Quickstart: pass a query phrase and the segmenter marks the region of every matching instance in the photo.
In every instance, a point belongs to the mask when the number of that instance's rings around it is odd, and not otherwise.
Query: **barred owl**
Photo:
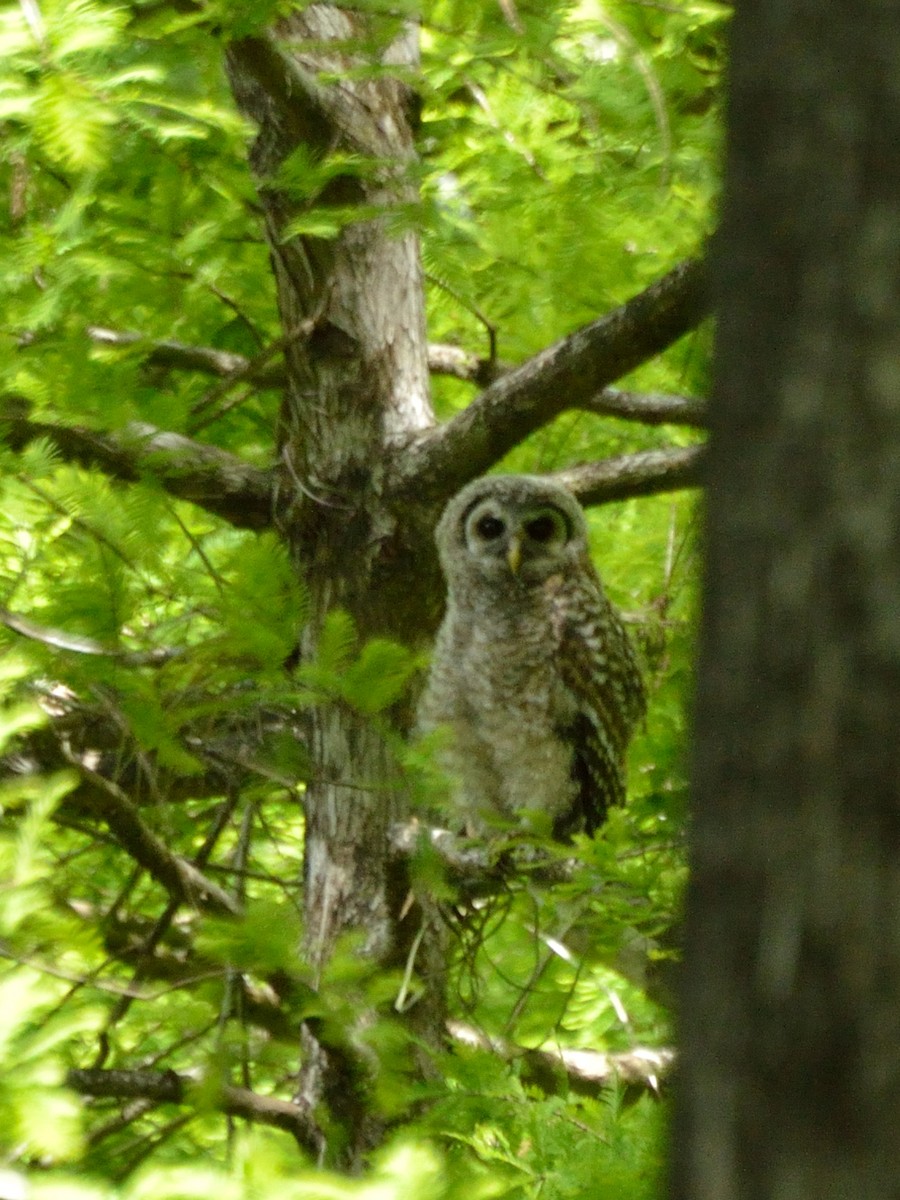
[[[418,708],[421,730],[449,727],[444,763],[456,785],[457,822],[471,831],[483,829],[492,816],[528,821],[528,810],[546,813],[555,836],[563,840],[576,831],[595,832],[609,805],[624,800],[624,756],[628,742],[645,709],[645,690],[632,643],[615,608],[609,603],[589,557],[584,513],[574,497],[558,484],[537,476],[487,476],[470,483],[450,501],[437,527],[436,540],[447,585],[446,613],[437,637],[430,673]]]

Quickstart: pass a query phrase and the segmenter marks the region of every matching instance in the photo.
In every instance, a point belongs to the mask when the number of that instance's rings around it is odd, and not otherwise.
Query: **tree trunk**
[[[856,5],[763,0],[737,8],[734,26],[725,212],[715,276],[720,315],[709,483],[708,558],[696,720],[695,804],[681,1024],[682,1054],[673,1193],[680,1200],[840,1200],[897,1196],[900,1161],[900,749],[896,717],[900,686],[900,26],[895,3],[878,0]]]
[[[351,614],[363,638],[379,632],[411,639],[426,632],[436,604],[436,568],[421,572],[421,590],[410,589],[411,555],[434,559],[430,546],[412,545],[384,496],[386,448],[402,444],[431,423],[422,277],[417,235],[397,228],[397,205],[416,196],[405,176],[414,156],[410,125],[411,93],[404,84],[385,76],[350,82],[347,69],[364,65],[353,45],[382,38],[381,62],[414,69],[417,59],[417,29],[411,24],[353,15],[327,5],[312,5],[279,27],[279,42],[250,38],[231,47],[229,67],[237,101],[261,128],[252,155],[264,207],[285,336],[287,379],[279,453],[281,478],[278,521],[310,594],[312,616],[300,639],[303,660],[314,661],[323,620],[336,607]],[[416,907],[399,923],[407,891],[402,870],[389,858],[386,831],[404,812],[390,752],[373,722],[345,705],[333,704],[313,711],[310,747],[315,774],[306,791],[305,950],[316,985],[342,931],[363,931],[362,952],[380,965],[401,965],[415,941],[424,992],[417,1004],[417,1031],[433,1043],[443,1028],[443,975],[434,926],[416,942],[424,916]],[[380,1139],[383,1127],[367,1102],[367,1056],[354,1050],[354,1032],[328,1047],[311,1025],[305,1034],[300,1098],[312,1112],[325,1102],[328,1122],[342,1131],[323,1155],[351,1167]],[[334,176],[311,203],[330,212],[347,205],[373,206],[377,215],[345,225],[336,238],[285,236],[289,222],[303,216],[304,206],[278,187],[275,175],[287,156],[301,145],[316,158],[337,150],[366,159],[362,172]],[[316,74],[329,68],[342,76],[340,83],[321,84]]]

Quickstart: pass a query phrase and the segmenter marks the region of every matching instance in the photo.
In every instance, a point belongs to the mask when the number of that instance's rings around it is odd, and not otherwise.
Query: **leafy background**
[[[425,1093],[409,1074],[409,1032],[387,1019],[366,1033],[396,1134],[363,1180],[343,1181],[299,1161],[289,1135],[221,1117],[212,1101],[224,1081],[290,1098],[300,1022],[312,1003],[297,956],[305,757],[296,730],[307,705],[348,699],[377,719],[422,663],[401,647],[362,647],[337,615],[319,661],[292,678],[283,669],[303,620],[304,597],[275,536],[244,533],[164,494],[149,478],[127,489],[59,460],[47,442],[0,452],[0,605],[48,629],[96,640],[111,654],[81,654],[0,628],[1,729],[7,765],[51,730],[47,713],[95,714],[118,733],[103,753],[118,757],[148,823],[188,858],[207,844],[209,870],[248,905],[241,925],[173,912],[150,955],[145,948],[168,898],[96,825],[73,768],[10,770],[0,790],[0,1184],[36,1195],[250,1195],[272,1190],[299,1197],[658,1196],[665,1145],[665,1101],[623,1086],[577,1095],[565,1077],[535,1082],[527,1057],[456,1046]],[[234,110],[221,64],[226,40],[265,26],[281,4],[103,4],[87,0],[49,0],[0,12],[0,191],[2,195],[0,393],[38,419],[114,431],[135,420],[202,438],[263,465],[271,458],[278,391],[147,365],[148,341],[164,337],[258,357],[279,337],[274,288],[245,153],[252,132]],[[420,203],[405,215],[422,233],[432,338],[515,363],[630,296],[701,245],[714,222],[726,6],[707,2],[434,3],[363,7],[422,12]],[[575,877],[550,891],[529,884],[470,911],[455,929],[454,1015],[520,1047],[564,1046],[611,1052],[671,1044],[667,965],[684,877],[682,842],[697,544],[695,498],[683,494],[625,502],[590,514],[597,564],[644,649],[653,697],[647,724],[631,755],[630,803],[593,843],[578,844]],[[518,448],[505,466],[531,472],[696,438],[693,432],[568,414]],[[207,1081],[189,1108],[99,1101],[86,1105],[63,1085],[66,1069],[99,1062],[201,1072]],[[702,396],[707,389],[708,332],[699,332],[635,373],[629,387]],[[352,1025],[354,1008],[401,986],[360,963],[349,944],[336,958],[318,999],[334,1022]],[[438,377],[434,397],[443,417],[470,401],[473,385]],[[141,334],[128,348],[97,342],[89,326]],[[292,184],[315,191],[317,166],[295,159]],[[127,654],[164,651],[161,666],[134,666]],[[245,982],[271,1017],[255,1022]],[[226,732],[257,729],[249,750]],[[212,759],[220,771],[218,790],[207,785]],[[272,979],[295,981],[273,998]]]

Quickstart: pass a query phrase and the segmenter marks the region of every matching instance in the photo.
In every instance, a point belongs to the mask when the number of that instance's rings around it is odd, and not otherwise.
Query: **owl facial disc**
[[[474,507],[465,522],[464,539],[469,552],[483,562],[506,566],[514,576],[544,575],[545,570],[551,570],[570,539],[571,527],[565,513],[552,504],[536,505],[517,510],[499,504],[496,499],[485,499]]]

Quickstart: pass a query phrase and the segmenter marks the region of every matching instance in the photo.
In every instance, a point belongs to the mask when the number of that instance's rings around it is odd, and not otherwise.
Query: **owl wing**
[[[565,732],[573,747],[572,773],[578,787],[574,808],[558,819],[554,833],[563,837],[580,828],[592,835],[601,824],[609,807],[625,800],[624,762],[627,744],[646,709],[646,693],[635,650],[617,610],[609,603],[591,564],[587,564],[580,578],[563,580],[555,599],[555,619],[559,640],[558,665],[563,682],[574,699],[577,713]]]

